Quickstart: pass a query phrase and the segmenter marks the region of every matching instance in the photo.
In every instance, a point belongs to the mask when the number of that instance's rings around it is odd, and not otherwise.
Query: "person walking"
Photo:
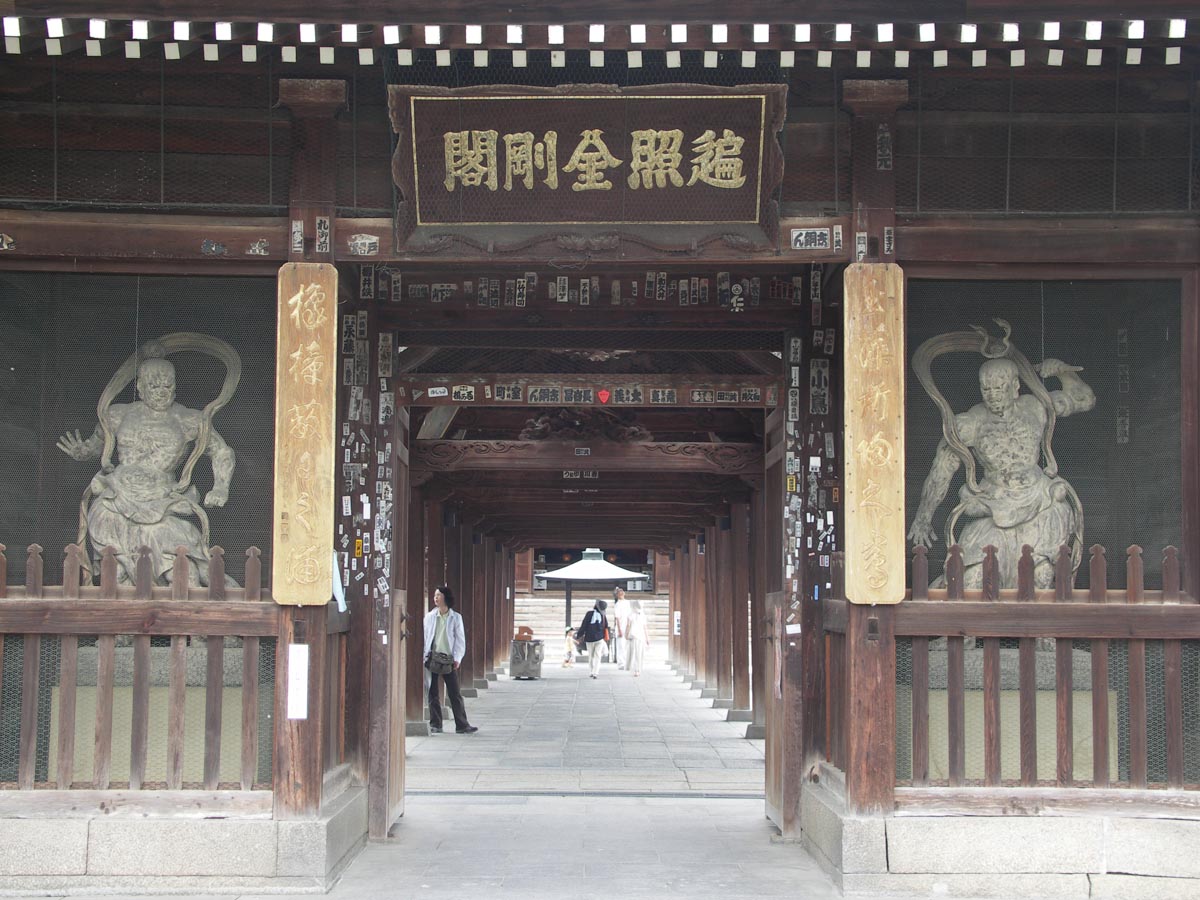
[[[602,648],[606,644],[608,628],[608,621],[603,611],[608,607],[605,600],[597,600],[593,608],[586,613],[578,631],[586,645],[589,658],[590,677],[597,680],[600,666]]]
[[[424,664],[430,675],[429,680],[428,701],[431,733],[438,734],[443,732],[443,712],[439,697],[439,677],[445,680],[447,694],[458,734],[476,733],[479,729],[468,721],[458,679],[458,669],[466,650],[465,631],[462,616],[454,610],[454,594],[448,586],[441,586],[434,591],[434,608],[427,613],[423,620],[424,642]]]
[[[627,652],[627,629],[630,612],[630,601],[626,599],[624,589],[618,586],[613,588],[614,604],[614,622],[615,626],[614,659],[620,669],[626,668]]]
[[[649,644],[649,639],[647,618],[642,609],[641,601],[636,599],[631,602],[631,610],[626,629],[626,639],[628,647],[628,659],[626,663],[626,668],[632,671],[635,677],[640,676],[643,665],[645,651]]]

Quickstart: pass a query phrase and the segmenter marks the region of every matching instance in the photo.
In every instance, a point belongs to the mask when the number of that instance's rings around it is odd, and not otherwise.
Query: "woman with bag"
[[[479,729],[469,723],[459,685],[457,671],[466,650],[465,632],[462,616],[454,610],[454,595],[448,586],[440,586],[434,593],[434,607],[424,616],[424,664],[430,675],[428,698],[431,733],[438,734],[443,732],[443,714],[439,696],[439,677],[445,680],[448,699],[453,713],[457,734],[475,733]]]
[[[604,612],[608,604],[603,600],[597,600],[593,608],[586,613],[577,632],[582,638],[586,645],[589,658],[590,675],[591,679],[597,679],[601,660],[601,648],[606,646],[609,637],[608,632],[608,622]]]

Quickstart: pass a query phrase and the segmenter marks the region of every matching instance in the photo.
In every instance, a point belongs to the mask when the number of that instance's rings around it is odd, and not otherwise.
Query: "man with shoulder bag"
[[[470,734],[479,730],[468,721],[458,679],[458,669],[466,650],[465,631],[462,616],[454,610],[454,595],[448,586],[440,586],[434,593],[434,608],[427,613],[423,620],[424,642],[424,665],[430,674],[428,697],[431,733],[438,734],[443,732],[443,712],[439,697],[439,678],[444,679],[457,733]]]

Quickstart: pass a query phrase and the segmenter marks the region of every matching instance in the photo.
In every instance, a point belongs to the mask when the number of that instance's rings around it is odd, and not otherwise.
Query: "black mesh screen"
[[[70,57],[0,62],[0,73],[11,88],[6,96],[8,112],[20,114],[0,145],[0,204],[40,208],[84,206],[112,209],[134,208],[186,212],[225,211],[252,214],[279,214],[286,208],[291,154],[290,119],[287,111],[273,108],[277,65],[270,59],[252,64],[209,63],[199,71],[190,64],[162,59],[117,61]]]
[[[1126,67],[1057,70],[1048,74],[952,73],[923,67],[914,71],[910,84],[912,101],[899,115],[896,143],[897,207],[906,211],[955,211],[1077,213],[1146,212],[1185,212],[1196,208],[1196,173],[1200,160],[1195,127],[1196,109],[1192,74],[1184,69],[1137,72]]]
[[[195,331],[224,339],[240,353],[243,368],[241,382],[229,403],[214,415],[213,427],[237,454],[227,506],[208,509],[212,544],[226,548],[227,571],[241,584],[247,547],[258,546],[263,550],[263,572],[269,573],[273,451],[275,284],[273,279],[144,277],[24,273],[0,275],[0,541],[8,546],[10,583],[24,583],[25,547],[34,541],[45,548],[47,583],[60,583],[62,548],[76,540],[81,495],[98,469],[98,460],[75,461],[55,447],[61,434],[78,429],[85,439],[94,432],[99,395],[120,365],[145,341],[176,331]],[[225,372],[221,363],[205,355],[188,351],[171,357],[176,367],[177,403],[199,410],[219,393]],[[192,481],[202,497],[214,484],[208,456],[197,464]],[[126,404],[136,399],[130,386],[113,403]]]
[[[1080,377],[1094,390],[1097,405],[1091,410],[1058,420],[1052,445],[1060,471],[1079,495],[1084,513],[1084,545],[1100,544],[1107,549],[1109,586],[1125,585],[1125,550],[1131,543],[1143,546],[1147,588],[1160,587],[1161,549],[1181,542],[1180,298],[1178,281],[914,281],[909,281],[908,356],[930,336],[980,325],[999,335],[992,318],[1006,319],[1012,326],[1012,341],[1035,366],[1048,357],[1083,367]],[[910,369],[907,386],[907,511],[910,525],[943,429],[940,414]],[[957,414],[980,402],[978,374],[983,357],[975,352],[941,355],[933,365],[933,378]],[[933,522],[940,539],[930,554],[931,569],[939,573],[946,549],[940,537],[947,512],[955,505],[962,479],[960,468]],[[1079,570],[1077,586],[1087,586],[1087,562]],[[1048,388],[1058,390],[1059,381],[1050,378]]]

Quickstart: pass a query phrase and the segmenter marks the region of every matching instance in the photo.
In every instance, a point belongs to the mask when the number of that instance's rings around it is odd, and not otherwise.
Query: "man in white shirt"
[[[454,598],[452,591],[446,586],[440,586],[434,593],[434,608],[427,613],[423,620],[424,642],[424,665],[430,673],[428,700],[431,733],[438,734],[443,732],[443,712],[439,697],[438,682],[439,677],[445,680],[448,699],[453,713],[457,734],[469,734],[478,731],[477,727],[469,725],[457,675],[458,669],[466,650],[465,631],[462,616],[453,610]],[[440,673],[433,671],[432,660],[434,652],[446,654],[454,659],[452,667],[449,672]]]
[[[619,586],[614,588],[615,648],[615,658],[619,669],[624,669],[626,665],[627,647],[627,632],[631,610],[631,606],[625,595],[625,590]]]

